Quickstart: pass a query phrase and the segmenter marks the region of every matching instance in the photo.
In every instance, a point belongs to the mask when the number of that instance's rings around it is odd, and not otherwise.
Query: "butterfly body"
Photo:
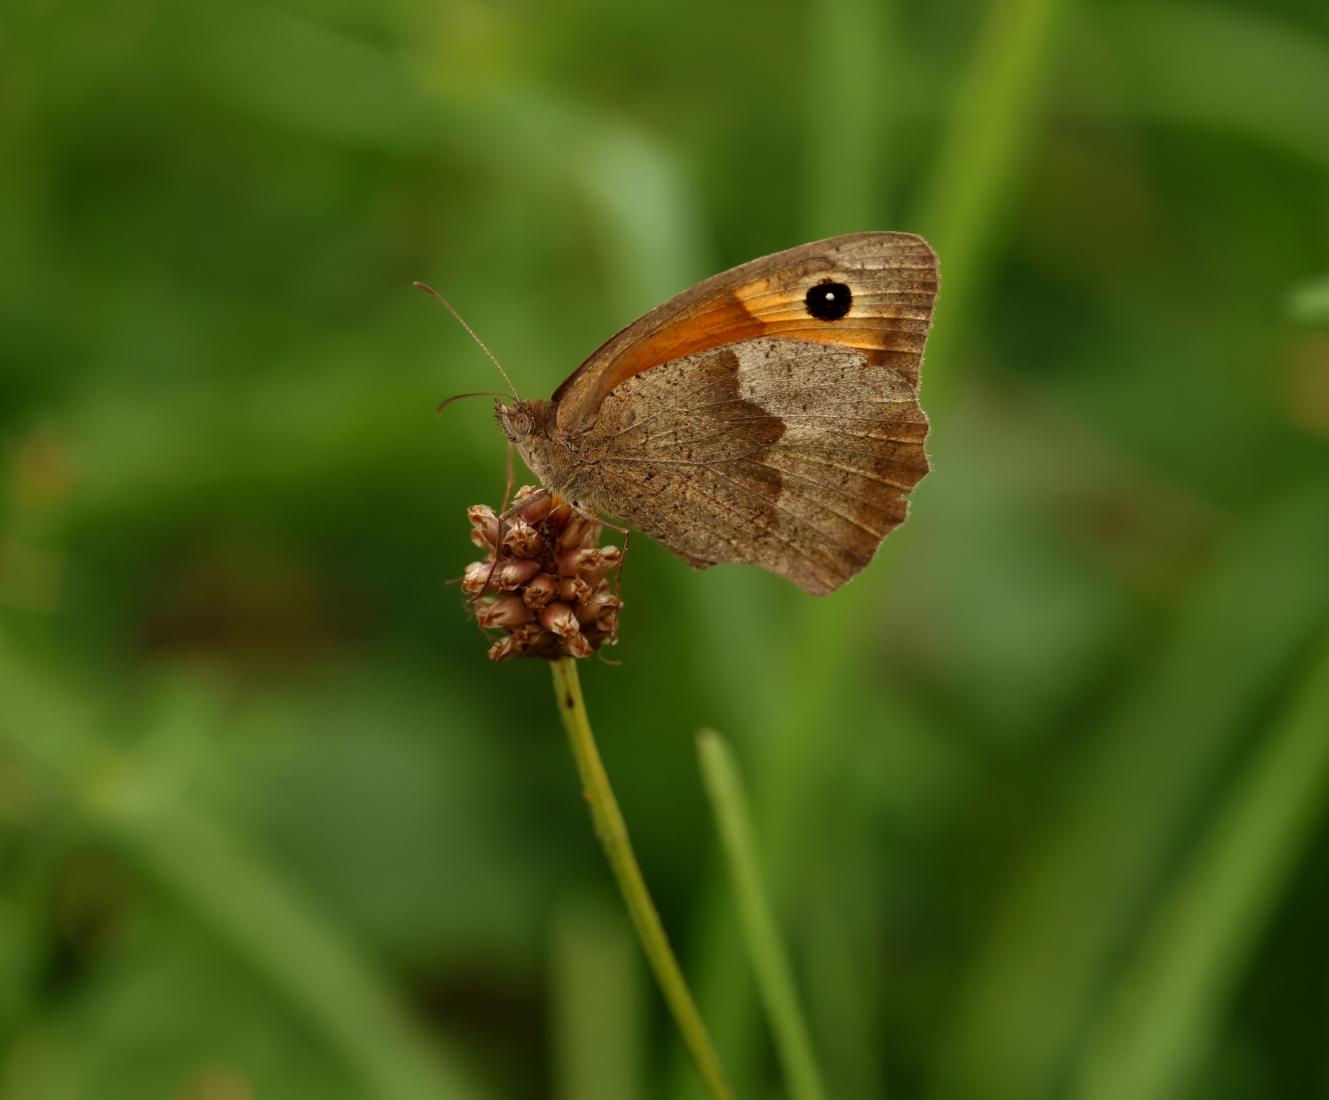
[[[922,238],[900,233],[866,233],[816,242],[740,266],[697,285],[630,325],[600,348],[546,401],[520,401],[497,409],[500,424],[546,487],[623,521],[658,540],[697,568],[721,562],[747,562],[779,573],[813,594],[832,592],[869,562],[881,540],[906,517],[908,493],[929,468],[923,445],[929,424],[917,401],[918,374],[937,287],[936,258]]]

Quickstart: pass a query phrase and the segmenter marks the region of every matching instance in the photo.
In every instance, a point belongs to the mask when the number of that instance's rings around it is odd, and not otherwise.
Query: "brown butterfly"
[[[929,469],[924,443],[929,423],[917,400],[919,371],[938,286],[937,258],[925,240],[909,233],[869,232],[830,238],[757,259],[707,279],[643,316],[603,344],[546,400],[519,400],[495,408],[502,429],[546,488],[624,522],[657,540],[697,569],[728,561],[759,565],[820,596],[833,591],[867,565],[883,538],[906,518],[908,494]]]

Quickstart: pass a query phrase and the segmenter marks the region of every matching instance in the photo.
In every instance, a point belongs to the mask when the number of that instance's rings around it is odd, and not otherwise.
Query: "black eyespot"
[[[846,316],[850,309],[854,298],[847,284],[826,280],[808,289],[805,299],[805,305],[809,314],[816,319],[827,321],[838,320]]]

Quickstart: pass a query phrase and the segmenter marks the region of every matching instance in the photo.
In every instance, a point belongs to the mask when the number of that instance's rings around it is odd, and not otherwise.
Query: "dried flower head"
[[[601,646],[616,644],[621,602],[613,586],[622,558],[619,547],[598,545],[602,525],[574,510],[569,501],[552,494],[539,497],[524,509],[521,501],[538,493],[533,486],[523,486],[513,499],[516,512],[503,523],[488,505],[473,505],[468,511],[472,542],[486,553],[485,559],[468,564],[461,583],[481,627],[501,633],[488,652],[494,661],[518,657],[586,657]]]

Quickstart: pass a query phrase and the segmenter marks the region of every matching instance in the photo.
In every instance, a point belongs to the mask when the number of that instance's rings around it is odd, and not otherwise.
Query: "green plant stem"
[[[726,856],[749,956],[772,1031],[778,1056],[793,1100],[822,1100],[825,1092],[795,989],[792,974],[760,874],[754,832],[742,784],[729,747],[717,733],[705,729],[698,736],[699,760]]]
[[[561,658],[551,664],[558,707],[590,808],[595,829],[617,881],[648,960],[667,1003],[710,1095],[717,1100],[729,1100],[731,1093],[716,1054],[672,950],[631,847],[627,829],[596,746],[581,691],[576,664],[572,658]]]

